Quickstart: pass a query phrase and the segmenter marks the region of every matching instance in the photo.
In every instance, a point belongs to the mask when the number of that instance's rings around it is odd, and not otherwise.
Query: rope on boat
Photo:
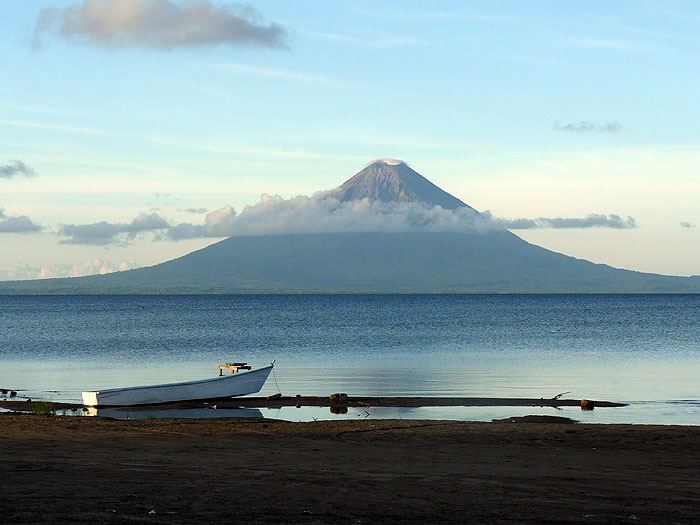
[[[275,382],[278,392],[279,393],[281,394],[281,391],[277,382],[277,380],[275,374],[274,368],[273,367],[272,372],[273,378]]]

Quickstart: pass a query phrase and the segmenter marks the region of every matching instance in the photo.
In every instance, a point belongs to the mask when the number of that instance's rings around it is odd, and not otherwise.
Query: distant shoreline
[[[468,294],[681,293],[700,293],[700,276],[671,276],[620,269],[571,257],[533,245],[506,230],[485,233],[433,232],[353,232],[305,234],[234,236],[178,258],[152,266],[101,275],[26,281],[0,281],[0,294],[322,294]]]
[[[301,290],[279,291],[252,291],[240,290],[218,291],[148,290],[95,292],[91,291],[67,290],[38,290],[34,291],[22,289],[11,290],[3,289],[4,282],[0,281],[0,297],[35,297],[40,296],[63,297],[77,296],[84,297],[127,297],[140,296],[144,297],[213,296],[273,296],[277,297],[290,296],[499,296],[503,297],[512,296],[529,296],[533,297],[544,296],[699,296],[700,291],[637,291],[627,292],[621,291],[601,292],[579,291],[539,292],[522,291],[502,292],[476,291],[362,291],[305,291]],[[11,284],[18,281],[5,281]]]

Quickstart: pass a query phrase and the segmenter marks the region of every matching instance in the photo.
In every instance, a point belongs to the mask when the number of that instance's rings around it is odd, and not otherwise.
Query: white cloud
[[[256,205],[247,206],[238,214],[230,205],[208,214],[204,225],[181,224],[169,229],[168,234],[173,239],[201,237],[220,237],[252,235],[310,233],[353,232],[465,231],[484,231],[500,228],[494,223],[468,208],[446,210],[438,206],[430,206],[420,203],[371,201],[367,199],[345,202],[320,194],[312,197],[300,196],[289,199],[264,194]]]
[[[286,47],[287,31],[277,23],[262,24],[260,13],[249,5],[233,4],[216,6],[207,0],[180,2],[169,0],[84,0],[69,5],[64,8],[47,8],[41,10],[35,27],[34,48],[41,47],[40,38],[46,32],[57,26],[59,36],[69,40],[107,48],[138,47],[162,49],[172,49],[176,47],[197,47],[223,44],[268,47]]]
[[[488,211],[480,214],[469,208],[446,209],[417,202],[393,202],[371,201],[367,199],[342,202],[323,193],[319,193],[312,197],[300,196],[289,199],[263,194],[260,201],[254,205],[245,207],[239,214],[230,205],[208,214],[203,225],[183,223],[168,229],[167,234],[171,239],[276,234],[351,232],[483,232],[501,229],[564,228],[587,228],[596,227],[620,229],[637,228],[635,219],[631,217],[624,219],[616,215],[591,214],[581,218],[562,218],[506,219],[495,217]]]
[[[78,277],[87,275],[104,274],[127,270],[134,267],[134,263],[125,261],[116,264],[100,259],[94,259],[83,263],[75,264],[49,264],[38,267],[22,263],[17,263],[7,267],[0,267],[0,280],[15,280]]]

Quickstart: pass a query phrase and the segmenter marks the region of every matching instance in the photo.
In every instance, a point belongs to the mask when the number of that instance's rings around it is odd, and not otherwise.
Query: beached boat
[[[158,404],[181,401],[212,399],[234,397],[259,392],[267,379],[274,366],[274,361],[268,366],[254,370],[245,363],[228,363],[219,366],[219,377],[195,381],[110,389],[82,392],[83,403],[87,406],[128,406]],[[232,375],[222,375],[222,370],[232,370]]]

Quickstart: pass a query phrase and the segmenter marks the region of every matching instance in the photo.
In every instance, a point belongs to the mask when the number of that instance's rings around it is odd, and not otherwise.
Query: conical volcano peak
[[[446,209],[455,209],[469,206],[460,200],[441,189],[408,166],[406,162],[397,159],[385,158],[379,158],[374,160],[363,169],[339,187],[328,193],[338,198],[342,202],[365,199],[376,200],[387,202],[420,202],[433,206],[440,206]]]

